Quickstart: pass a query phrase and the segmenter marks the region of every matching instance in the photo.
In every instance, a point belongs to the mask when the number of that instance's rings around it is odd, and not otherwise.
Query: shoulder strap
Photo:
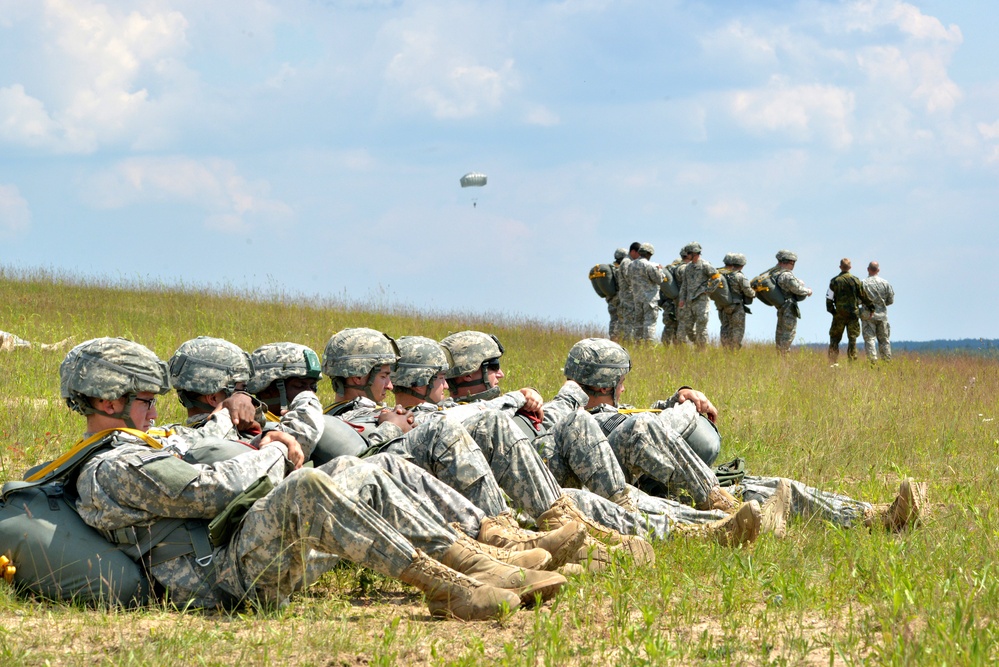
[[[24,476],[25,481],[36,483],[42,483],[67,474],[84,462],[92,455],[107,445],[113,435],[117,433],[125,433],[141,440],[154,449],[161,449],[162,445],[154,438],[148,434],[137,429],[127,428],[115,428],[101,431],[76,443],[70,450],[55,460],[34,468],[29,469]]]

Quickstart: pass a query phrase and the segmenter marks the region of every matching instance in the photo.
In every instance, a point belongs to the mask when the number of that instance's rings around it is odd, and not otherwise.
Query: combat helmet
[[[625,256],[627,256],[628,252],[625,248],[617,248],[614,253],[614,259],[617,263],[624,259]]]
[[[289,403],[285,381],[291,378],[301,377],[319,380],[320,376],[320,364],[318,356],[312,349],[300,344],[289,342],[280,342],[264,345],[256,349],[250,356],[253,373],[246,387],[250,393],[258,394],[274,383],[279,393],[281,410],[287,409]]]
[[[450,367],[446,353],[438,342],[429,338],[418,336],[404,336],[397,340],[400,357],[396,367],[392,372],[391,379],[395,392],[409,394],[425,400],[427,395],[417,394],[412,388],[428,386],[437,373],[448,371]]]
[[[236,386],[241,383],[248,383],[253,374],[253,366],[249,355],[237,345],[223,339],[202,336],[195,339],[187,341],[180,346],[168,362],[171,384],[178,392],[179,399],[184,407],[189,409],[193,408],[212,409],[211,405],[198,400],[197,396],[214,394],[224,390],[229,397],[236,391]]]
[[[60,392],[68,407],[82,415],[97,414],[91,403],[92,398],[113,400],[125,397],[126,401],[121,412],[109,416],[123,420],[130,427],[135,428],[129,413],[138,392],[166,393],[171,388],[166,364],[145,346],[123,338],[104,337],[88,340],[71,349],[60,365]]]
[[[382,332],[368,328],[347,328],[333,335],[324,349],[322,368],[323,373],[331,379],[335,392],[341,396],[346,390],[345,379],[351,377],[366,377],[366,384],[355,388],[361,389],[368,398],[375,400],[371,392],[373,379],[371,371],[386,364],[395,367],[400,355],[399,347],[393,338]]]
[[[778,262],[797,262],[797,255],[792,251],[785,249],[780,249],[776,254],[776,258]]]
[[[580,385],[588,395],[596,395],[595,389],[614,388],[631,369],[630,355],[622,346],[615,342],[601,338],[589,338],[577,342],[570,350],[563,371],[565,376]],[[617,397],[613,396],[616,404]]]
[[[745,266],[747,262],[746,256],[741,253],[727,253],[723,259],[723,265],[738,266]]]
[[[466,387],[487,384],[487,366],[494,363],[498,365],[500,358],[505,351],[497,336],[477,331],[467,330],[451,334],[439,342],[449,357],[450,369],[447,374],[450,391],[456,394],[458,389]],[[501,389],[496,385],[476,394],[465,395],[461,398],[468,401],[487,400],[501,396]],[[474,373],[477,371],[483,372],[481,380],[458,382],[457,377]]]
[[[645,242],[640,245],[639,252],[641,256],[648,258],[655,254],[655,250],[654,246],[650,243]]]

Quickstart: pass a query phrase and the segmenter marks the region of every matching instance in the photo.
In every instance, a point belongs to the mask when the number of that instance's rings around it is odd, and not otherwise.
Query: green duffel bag
[[[72,502],[64,496],[61,484],[56,483],[39,485],[20,482],[7,482],[0,497],[0,555],[5,555],[16,569],[13,579],[14,587],[54,600],[75,601],[104,606],[137,606],[147,603],[151,594],[150,584],[139,565],[80,518]]]

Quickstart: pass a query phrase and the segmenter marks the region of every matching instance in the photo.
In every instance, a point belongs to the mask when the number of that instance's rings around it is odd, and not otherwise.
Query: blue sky
[[[586,281],[588,268],[634,240],[653,242],[664,264],[687,242],[697,240],[717,265],[727,251],[746,253],[750,275],[772,266],[779,247],[799,253],[798,274],[818,295],[803,303],[799,337],[809,342],[826,340],[829,321],[821,297],[844,255],[859,269],[876,258],[898,294],[890,316],[896,339],[995,337],[999,324],[991,270],[999,245],[999,52],[993,36],[999,3],[932,1],[701,3],[660,1],[464,2],[175,0],[104,3],[85,0],[0,0],[0,264],[61,269],[83,275],[331,295],[443,311],[491,312],[579,322],[604,322],[607,312]],[[758,304],[746,327],[749,338],[772,339],[775,311]],[[469,170],[489,174],[487,187],[462,189],[457,180]]]

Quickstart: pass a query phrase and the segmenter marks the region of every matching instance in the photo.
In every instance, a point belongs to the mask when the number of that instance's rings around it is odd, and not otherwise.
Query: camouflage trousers
[[[816,517],[840,526],[849,528],[862,522],[865,511],[873,506],[869,503],[853,499],[849,497],[820,490],[796,480],[790,480],[792,492],[791,515],[807,519]],[[742,496],[745,501],[756,500],[762,504],[773,495],[780,478],[776,477],[760,477],[747,475],[738,486],[731,489],[734,494]]]
[[[703,294],[677,308],[678,336],[679,341],[692,343],[700,347],[706,346],[708,340],[709,298],[707,294]]]
[[[462,421],[464,427],[475,441],[489,464],[496,483],[509,497],[516,508],[536,517],[551,507],[561,494],[559,485],[549,469],[545,465],[532,439],[528,438],[507,413],[489,409]]]
[[[585,488],[602,498],[614,498],[624,492],[626,484],[625,476],[607,440],[593,415],[581,410],[570,413],[556,424],[552,431],[538,438],[535,442],[542,459],[549,469],[560,487]]]
[[[581,511],[596,522],[625,534],[636,535],[649,539],[663,540],[668,538],[674,525],[678,523],[702,524],[725,518],[726,514],[719,510],[700,511],[672,499],[651,496],[629,485],[627,491],[631,502],[637,507],[637,511],[629,510],[617,504],[581,489],[565,489],[564,493],[572,498]]]
[[[634,303],[634,323],[632,333],[633,338],[637,341],[643,341],[653,343],[659,343],[655,336],[659,315],[658,294],[650,298],[646,298],[640,294]]]
[[[607,303],[609,319],[608,337],[612,340],[619,340],[621,324],[619,313],[619,298],[616,294],[615,296],[607,299]]]
[[[737,349],[741,348],[745,332],[746,318],[745,308],[743,304],[736,304],[722,308],[718,310],[719,319],[721,324],[720,333],[720,341],[722,346],[731,349]]]
[[[879,353],[885,361],[891,361],[890,326],[888,320],[877,320],[871,319],[862,322],[862,329],[865,348],[865,355],[867,359],[873,362],[877,361]],[[877,342],[877,347],[875,347],[875,338]]]
[[[229,544],[215,552],[220,587],[237,599],[255,599],[268,604],[282,604],[306,583],[307,559],[316,552],[338,555],[390,577],[396,577],[411,564],[417,547],[432,555],[442,553],[454,543],[456,536],[435,517],[429,515],[413,492],[397,483],[385,472],[358,459],[347,457],[331,463],[330,473],[321,469],[303,468],[291,474],[269,494],[252,505]]]
[[[680,435],[655,413],[638,413],[630,416],[610,433],[608,441],[623,470],[629,475],[628,481],[633,483],[645,474],[665,486],[669,495],[673,497],[688,496],[696,507],[707,503],[709,491],[718,486],[718,481],[712,469],[703,462]]]
[[[777,350],[783,354],[789,351],[794,340],[796,333],[797,322],[799,318],[799,311],[796,303],[789,300],[777,309],[777,322],[775,336],[775,342]]]
[[[661,335],[661,343],[664,345],[674,345],[677,341],[677,333],[678,325],[676,317],[676,303],[671,300],[665,300],[662,306],[662,315],[663,329]]]
[[[857,358],[857,348],[856,343],[860,333],[860,322],[857,316],[838,311],[833,315],[831,327],[829,332],[830,340],[828,351],[828,356],[830,363],[835,363],[839,355],[839,347],[844,331],[846,331],[848,341],[847,354],[849,360],[854,362]]]
[[[633,336],[634,323],[635,317],[634,312],[634,308],[630,294],[625,292],[619,292],[617,298],[617,320],[618,318],[617,333],[618,337],[623,340],[631,340]]]
[[[460,423],[442,416],[423,423],[412,429],[401,438],[391,442],[380,451],[402,456],[453,488],[490,516],[504,512],[508,507],[487,460],[479,446]]]

